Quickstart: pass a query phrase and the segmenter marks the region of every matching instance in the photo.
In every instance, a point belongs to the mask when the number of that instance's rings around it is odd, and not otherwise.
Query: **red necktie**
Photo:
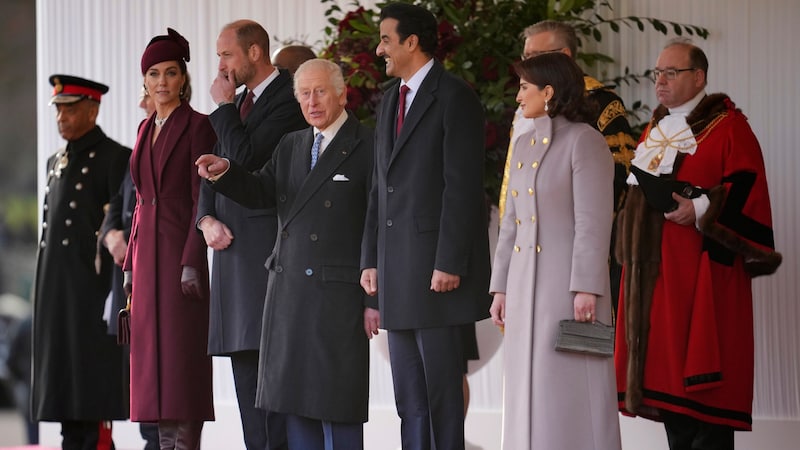
[[[252,90],[249,90],[240,106],[240,117],[243,122],[252,109],[254,105],[254,94]]]
[[[403,125],[405,113],[406,95],[410,88],[406,85],[401,85],[398,102],[398,109],[396,131],[396,135],[400,136],[399,135]]]

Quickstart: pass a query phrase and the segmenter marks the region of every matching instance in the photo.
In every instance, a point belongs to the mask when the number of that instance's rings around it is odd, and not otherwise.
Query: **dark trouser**
[[[141,437],[145,440],[145,445],[144,450],[160,450],[159,438],[159,434],[158,425],[154,423],[147,423],[143,422],[139,424],[140,433]]]
[[[462,385],[463,367],[462,337],[460,326],[407,330],[388,330],[389,350],[397,410],[401,420],[401,437],[403,450],[464,450],[464,405]]]
[[[661,410],[660,414],[665,427],[670,450],[734,450],[734,432],[733,427],[708,423],[682,414]]]
[[[258,377],[258,368],[259,352],[255,350],[234,352],[230,356],[245,444],[247,450],[282,450],[287,448],[286,439],[286,419],[284,414],[268,412],[255,406]]]
[[[111,422],[85,421],[61,421],[62,447],[63,450],[112,450],[115,448],[111,436]]]
[[[610,277],[611,303],[612,307],[613,320],[615,320],[618,309],[618,305],[620,290],[620,285],[622,273],[622,266],[617,263],[616,259],[612,257],[610,261],[609,271]]]
[[[201,435],[204,421],[185,421],[163,420],[158,422],[159,438],[161,450],[200,450]]]
[[[288,443],[290,449],[315,450],[363,450],[363,423],[340,423],[325,421],[287,414],[286,419]]]

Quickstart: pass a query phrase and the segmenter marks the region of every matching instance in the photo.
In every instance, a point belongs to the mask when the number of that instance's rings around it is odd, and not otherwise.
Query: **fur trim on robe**
[[[636,414],[641,406],[643,393],[642,388],[650,325],[650,314],[652,299],[661,260],[661,239],[664,220],[663,214],[650,208],[639,186],[630,186],[625,206],[617,216],[617,235],[615,255],[624,267],[623,292],[625,316],[625,340],[628,348],[627,361],[627,383],[625,395],[625,408],[630,412]],[[706,238],[717,243],[734,254],[743,255],[746,272],[752,277],[774,273],[782,260],[781,254],[775,251],[770,229],[765,242],[754,242],[742,237],[720,221],[728,195],[728,188],[723,184],[711,188],[708,197],[711,204],[699,221],[700,230]],[[699,143],[725,117],[734,106],[726,94],[707,95],[686,118]],[[648,135],[652,127],[668,114],[668,109],[661,104],[655,111],[643,137]],[[676,159],[672,177],[678,172],[685,154],[679,154]]]

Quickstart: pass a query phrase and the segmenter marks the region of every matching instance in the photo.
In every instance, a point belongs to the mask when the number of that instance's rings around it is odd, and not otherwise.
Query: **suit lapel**
[[[130,161],[130,170],[132,179],[135,185],[141,186],[141,180],[139,176],[140,172],[142,169],[142,157],[145,145],[145,140],[149,134],[149,130],[153,125],[153,116],[141,122],[139,127],[134,151],[132,154]]]
[[[284,226],[289,224],[321,187],[333,177],[336,170],[351,154],[353,150],[357,145],[355,134],[358,122],[354,116],[350,116],[320,157],[314,169],[309,172],[308,168],[310,164],[310,149],[313,142],[313,131],[304,137],[302,145],[306,154],[303,158],[293,158],[292,175],[306,173],[306,177],[300,188],[284,221]]]
[[[380,105],[380,113],[381,121],[377,124],[376,135],[380,136],[385,143],[385,148],[380,149],[376,148],[375,161],[383,167],[387,167],[391,156],[394,151],[396,138],[394,136],[396,124],[396,117],[397,103],[399,95],[398,88],[400,80],[396,78],[386,89],[383,94],[383,99]]]
[[[252,124],[260,124],[263,120],[269,109],[270,100],[274,97],[277,92],[280,92],[287,83],[291,82],[291,78],[287,72],[279,71],[279,75],[267,86],[262,94],[257,98],[252,110],[251,110],[244,123],[246,128]],[[242,92],[237,98],[236,104],[239,108],[247,92]]]
[[[170,115],[171,125],[161,132],[158,138],[159,140],[163,139],[163,146],[161,147],[165,153],[160,159],[161,163],[158,169],[158,173],[157,180],[163,180],[163,174],[168,164],[169,159],[176,150],[178,141],[190,124],[191,110],[187,102],[182,102],[180,106]]]
[[[390,165],[403,148],[416,127],[420,124],[425,113],[435,101],[435,93],[443,67],[438,62],[434,62],[434,64],[429,72],[424,79],[418,91],[415,95],[412,103],[404,120],[401,133],[397,136],[389,163]],[[394,93],[395,98],[399,96],[399,92]]]

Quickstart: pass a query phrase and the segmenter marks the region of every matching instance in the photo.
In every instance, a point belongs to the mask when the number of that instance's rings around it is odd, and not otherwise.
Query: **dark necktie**
[[[401,130],[404,122],[405,110],[406,99],[406,95],[410,88],[406,85],[402,85],[400,88],[398,103],[397,124],[396,127],[396,135],[399,136]]]
[[[310,169],[313,169],[316,164],[319,157],[321,143],[323,136],[320,131],[316,136],[313,143],[311,150],[311,158]]]
[[[252,90],[249,90],[246,95],[240,107],[240,117],[243,122],[252,109],[254,105],[254,94]]]

